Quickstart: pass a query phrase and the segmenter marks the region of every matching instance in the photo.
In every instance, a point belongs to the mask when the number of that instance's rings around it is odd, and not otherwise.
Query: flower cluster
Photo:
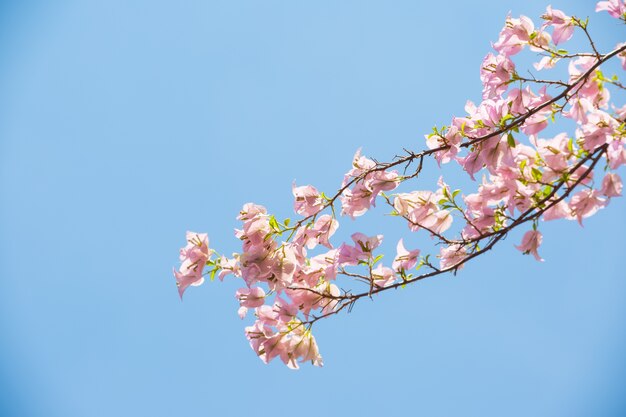
[[[539,26],[526,16],[508,17],[495,44],[481,64],[482,99],[479,103],[467,102],[464,114],[453,117],[448,125],[434,128],[426,137],[426,149],[420,153],[410,152],[387,163],[376,162],[357,151],[338,191],[329,197],[311,185],[293,186],[294,211],[300,220],[279,220],[262,206],[248,202],[237,216],[242,225],[235,233],[242,246],[241,253],[213,258],[207,235],[187,232],[188,245],[181,250],[181,267],[174,272],[181,297],[189,285],[201,285],[205,275],[241,279],[242,286],[236,293],[241,319],[253,314],[254,322],[244,330],[253,351],[266,363],[277,357],[292,369],[305,361],[321,367],[322,360],[312,329],[315,322],[350,308],[361,299],[443,273],[456,272],[472,259],[484,253],[520,225],[528,228],[516,249],[543,262],[539,252],[543,237],[539,230],[540,220],[568,219],[582,222],[622,194],[623,184],[616,170],[626,164],[626,105],[618,106],[612,103],[613,91],[626,89],[617,76],[606,78],[600,67],[615,57],[626,71],[626,42],[603,54],[598,51],[587,30],[588,22],[548,6]],[[340,214],[354,219],[364,215],[379,202],[387,204],[392,216],[406,221],[409,233],[422,231],[432,237],[434,248],[405,248],[405,238],[397,242],[395,256],[389,265],[377,252],[384,236],[352,233],[350,241],[334,246],[331,241],[339,226],[335,208],[341,207]],[[395,191],[420,175],[425,159],[432,157],[439,165],[458,164],[476,184],[475,189],[465,193],[451,188],[441,177],[434,189]],[[526,50],[538,56],[532,66],[538,72],[565,65],[569,74],[566,80],[539,79],[516,67],[515,56]],[[596,11],[607,11],[612,17],[626,22],[626,0],[598,1]],[[559,48],[578,32],[585,33],[591,52],[573,54]],[[565,118],[574,128],[554,134],[547,134],[549,125]],[[342,282],[362,282],[360,293],[342,289]]]

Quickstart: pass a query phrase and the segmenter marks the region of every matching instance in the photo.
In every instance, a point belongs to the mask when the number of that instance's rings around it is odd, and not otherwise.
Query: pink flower
[[[381,244],[383,239],[383,235],[378,235],[370,237],[358,232],[350,236],[355,243],[354,247],[343,243],[339,249],[338,264],[357,265],[359,261],[371,258],[373,250]]]
[[[262,288],[258,287],[254,287],[250,288],[242,288],[236,291],[236,297],[239,301],[241,306],[238,312],[240,317],[243,319],[245,316],[249,308],[259,307],[263,305],[265,300],[266,293]]]
[[[409,221],[409,227],[413,232],[423,228],[437,234],[444,233],[451,225],[453,220],[449,210],[440,210],[438,203],[443,197],[440,191],[436,193],[429,191],[416,191],[409,193],[402,193],[397,195],[393,203],[395,210]]]
[[[436,152],[435,157],[439,164],[444,164],[454,159],[459,151],[462,137],[457,126],[451,126],[443,137],[441,135],[435,134],[426,135],[426,142],[429,149],[435,149],[444,147],[448,148],[440,151]]]
[[[241,277],[241,272],[239,262],[238,255],[234,254],[234,257],[230,259],[223,256],[221,257],[219,265],[221,269],[217,277],[222,281],[226,275],[232,274],[237,277]]]
[[[324,203],[319,192],[316,188],[311,185],[296,187],[295,182],[292,186],[292,192],[295,199],[294,206],[294,210],[296,213],[306,217],[313,215],[322,210]]]
[[[607,197],[614,197],[621,196],[623,185],[620,176],[614,173],[608,173],[603,179],[602,186],[601,191],[600,189],[601,194]]]
[[[572,213],[577,219],[580,225],[582,226],[582,219],[593,215],[607,204],[606,200],[600,197],[600,193],[596,190],[583,190],[575,194],[570,201],[569,205],[572,211]]]
[[[572,119],[581,124],[587,123],[588,119],[587,114],[595,109],[592,101],[586,98],[581,98],[577,97],[569,101],[569,103],[571,106],[568,111],[563,112],[563,116]]]
[[[397,254],[392,264],[392,269],[398,272],[402,270],[408,270],[412,268],[416,265],[417,261],[420,251],[419,249],[409,251],[405,248],[403,243],[403,239],[400,239],[397,245]]]
[[[534,114],[528,118],[524,123],[520,129],[527,135],[534,135],[545,129],[548,125],[547,117],[543,115],[539,114]]]
[[[301,227],[296,233],[295,242],[304,247],[305,246],[309,249],[314,249],[319,244],[332,249],[332,246],[329,240],[331,236],[335,233],[339,226],[339,222],[330,215],[326,214],[321,216],[317,219],[312,227],[307,228]]]
[[[534,25],[531,19],[525,16],[522,16],[518,19],[514,19],[508,16],[504,27],[501,31],[498,41],[493,46],[496,51],[508,56],[513,55],[521,51],[525,45],[530,41],[530,36],[534,31]]]
[[[610,0],[606,1],[601,1],[597,3],[596,8],[596,12],[607,11],[612,17],[617,18],[623,18],[626,13],[626,2],[623,0]]]
[[[485,99],[498,97],[507,90],[507,84],[511,78],[511,76],[515,71],[515,66],[508,56],[502,54],[495,56],[493,54],[489,53],[484,59],[481,67],[480,76],[483,86],[483,98]]]
[[[187,287],[201,285],[204,281],[202,273],[210,254],[208,246],[208,235],[204,234],[187,231],[186,236],[188,244],[180,250],[180,259],[182,263],[178,271],[174,270],[174,274],[176,279],[179,295],[182,299],[183,294]]]
[[[609,145],[607,149],[607,158],[609,162],[609,167],[614,170],[618,168],[622,165],[626,165],[626,144],[619,141],[612,141]]]
[[[366,213],[371,206],[373,192],[362,183],[357,183],[353,189],[345,189],[340,198],[342,206],[342,215],[348,215],[352,218],[360,216]]]
[[[533,63],[534,68],[538,71],[542,70],[543,69],[550,69],[554,67],[555,65],[559,60],[559,58],[547,56],[544,56],[539,62]]]
[[[396,279],[395,274],[393,270],[387,267],[382,266],[380,263],[376,268],[372,270],[372,275],[373,285],[376,287],[383,288],[392,285]]]
[[[467,256],[467,252],[466,247],[458,244],[452,244],[452,245],[440,248],[440,270],[446,270],[454,267],[454,269],[459,270],[463,268],[464,264],[462,263]]]
[[[593,151],[603,144],[608,143],[612,140],[614,134],[619,127],[619,123],[607,113],[601,110],[597,109],[590,112],[587,118],[587,122],[577,130],[578,135],[583,138],[583,148],[589,151]]]
[[[571,211],[568,205],[565,201],[560,201],[545,211],[542,216],[543,220],[547,221],[559,219],[572,219],[574,218],[571,213]]]
[[[542,17],[546,22],[545,26],[551,26],[554,28],[552,37],[555,45],[568,40],[571,38],[574,32],[574,24],[571,17],[564,14],[562,11],[554,9],[549,5],[546,12]]]
[[[290,369],[298,369],[298,362],[310,361],[315,366],[322,366],[323,364],[315,339],[309,330],[306,329],[302,322],[295,319],[288,325],[285,323],[276,322],[277,329],[275,330],[263,320],[260,317],[253,325],[245,328],[245,332],[252,348],[263,362],[267,363],[278,356]]]
[[[354,155],[352,164],[352,168],[344,177],[343,181],[342,186],[344,186],[352,179],[358,177],[367,171],[370,170],[376,166],[376,163],[372,160],[366,157],[361,155],[361,149],[359,148]]]
[[[537,251],[542,242],[542,235],[539,231],[535,230],[530,230],[524,234],[521,244],[519,246],[515,246],[518,250],[522,251],[525,255],[529,253],[533,255],[537,261],[543,262],[544,261],[539,255]]]

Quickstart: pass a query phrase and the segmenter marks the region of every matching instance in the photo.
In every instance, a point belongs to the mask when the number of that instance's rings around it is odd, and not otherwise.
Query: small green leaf
[[[513,136],[510,132],[508,132],[507,137],[507,142],[510,147],[513,148],[516,146],[515,140]]]
[[[274,215],[271,215],[269,220],[269,224],[272,229],[277,232],[280,232],[280,228],[276,219]]]
[[[534,167],[531,170],[532,176],[535,181],[541,181],[543,175],[541,171],[538,169]]]

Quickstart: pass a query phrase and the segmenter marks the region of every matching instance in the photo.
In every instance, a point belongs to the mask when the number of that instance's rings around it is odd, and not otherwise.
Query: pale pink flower
[[[274,254],[273,259],[274,261],[272,267],[272,279],[268,281],[271,289],[275,290],[279,290],[290,285],[293,281],[294,275],[300,267],[294,248],[292,244],[284,244],[278,248]]]
[[[294,279],[298,287],[301,284],[308,287],[315,287],[321,280],[328,281],[336,279],[338,264],[338,249],[334,249],[324,253],[313,257],[308,260],[308,264],[304,264],[297,273]]]
[[[372,160],[366,157],[361,155],[361,149],[359,148],[354,155],[352,164],[352,168],[349,172],[345,174],[342,186],[345,186],[348,182],[354,178],[358,177],[364,173],[370,170],[376,166],[376,163]]]
[[[570,201],[569,205],[572,211],[572,213],[577,219],[580,225],[582,226],[582,219],[590,216],[596,213],[600,209],[607,205],[607,201],[600,197],[600,193],[596,190],[585,189],[575,194]]]
[[[602,183],[601,194],[607,197],[614,197],[621,196],[623,184],[619,175],[614,173],[608,173],[603,179]]]
[[[381,244],[383,239],[383,235],[378,235],[370,237],[358,232],[352,235],[351,237],[355,244],[354,246],[343,244],[339,247],[338,262],[339,264],[350,265],[356,265],[359,261],[371,258],[373,250]]]
[[[626,164],[626,144],[619,141],[613,140],[609,145],[607,149],[607,158],[609,163],[609,167],[614,170],[621,166]]]
[[[529,253],[533,255],[536,260],[542,262],[544,261],[539,255],[537,251],[542,242],[542,235],[539,231],[535,230],[530,230],[524,234],[521,244],[519,246],[515,246],[518,250],[522,251],[525,255]]]
[[[372,270],[371,278],[375,287],[383,288],[392,285],[396,279],[395,272],[390,268],[382,266],[380,263],[377,267]]]
[[[265,207],[251,203],[245,203],[237,218],[239,220],[245,221],[253,218],[259,215],[263,215],[267,214]]]
[[[395,189],[398,185],[398,180],[399,174],[395,171],[390,171],[380,170],[371,173],[367,175],[364,182],[367,188],[371,190],[372,194],[371,201],[374,206],[375,199],[381,191],[390,191]]]
[[[243,319],[245,316],[249,308],[261,307],[264,303],[266,294],[262,288],[258,287],[254,287],[250,288],[242,288],[236,291],[236,297],[239,301],[241,307],[238,312],[239,316]]]
[[[398,243],[396,248],[397,254],[392,264],[392,269],[398,272],[402,270],[409,270],[415,266],[417,262],[417,259],[420,253],[420,249],[409,251],[405,248],[403,243],[403,239],[400,239]]]
[[[559,60],[559,58],[547,56],[543,56],[539,62],[533,63],[534,68],[538,71],[545,69],[550,69],[554,67]]]
[[[574,218],[571,213],[571,211],[568,205],[565,201],[562,200],[552,206],[543,213],[542,218],[543,220],[547,221],[559,219],[572,219]]]
[[[527,119],[522,126],[521,129],[526,135],[534,135],[545,129],[548,125],[548,121],[545,115],[538,114],[534,114]]]
[[[227,258],[223,255],[220,260],[220,265],[219,263],[221,269],[217,277],[222,281],[226,275],[232,274],[237,277],[241,277],[241,272],[239,262],[239,254],[233,254],[233,258]]]
[[[507,90],[507,84],[515,70],[515,66],[508,56],[501,54],[496,56],[490,53],[484,58],[481,68],[480,76],[483,86],[483,98],[485,99],[498,97]]]
[[[626,11],[626,1],[622,0],[610,0],[606,1],[601,1],[597,3],[596,8],[596,12],[607,11],[612,17],[617,18],[624,18]]]
[[[581,98],[577,96],[569,101],[569,103],[571,106],[568,111],[563,112],[563,116],[572,119],[581,124],[587,123],[588,119],[587,114],[595,109],[592,101],[586,98]]]
[[[591,152],[600,146],[611,141],[616,131],[619,127],[619,123],[607,113],[599,109],[595,109],[588,114],[587,122],[577,129],[578,136],[582,138],[583,142],[583,148]]]
[[[554,9],[549,5],[546,12],[542,17],[543,19],[547,21],[544,26],[551,26],[554,28],[552,38],[555,45],[557,45],[570,39],[574,32],[574,24],[572,18],[566,15],[560,10]]]
[[[355,185],[353,189],[345,189],[340,198],[342,207],[341,215],[348,215],[353,218],[363,215],[368,211],[372,204],[372,198],[373,194],[371,190],[366,187],[362,182]]]
[[[298,360],[302,361],[309,361],[315,366],[322,366],[323,364],[317,345],[313,336],[298,319],[291,321],[289,326],[285,324],[278,323],[276,331],[260,319],[251,326],[245,328],[245,332],[252,348],[263,362],[268,363],[275,357],[279,357],[290,369],[298,369]]]
[[[339,301],[335,298],[341,294],[339,288],[334,284],[324,281],[322,281],[311,287],[298,286],[286,289],[285,292],[303,315],[308,319],[309,315],[312,310],[321,309],[322,314],[331,313]]]
[[[296,187],[295,182],[292,186],[292,192],[295,198],[294,205],[294,210],[296,213],[306,217],[313,215],[323,209],[324,203],[320,193],[315,187],[311,185]]]
[[[436,134],[425,135],[427,146],[431,149],[435,149],[444,147],[448,147],[435,153],[435,158],[439,164],[445,164],[455,158],[459,151],[462,137],[457,126],[451,126],[443,137]]]
[[[496,51],[508,56],[513,55],[521,51],[525,45],[530,41],[530,36],[534,31],[534,25],[531,19],[525,16],[520,16],[520,19],[515,19],[508,16],[504,27],[500,33],[499,39],[493,46]]]
[[[311,233],[320,244],[327,247],[327,248],[332,249],[332,246],[329,240],[331,236],[335,233],[339,226],[339,222],[330,215],[321,215],[316,221],[312,229],[311,228]]]
[[[440,269],[445,270],[454,267],[454,269],[459,270],[463,268],[464,264],[462,263],[467,256],[467,250],[464,246],[457,244],[453,244],[449,246],[445,246],[440,249]]]
[[[174,274],[176,279],[179,295],[182,299],[183,294],[187,287],[201,285],[204,281],[202,273],[205,265],[210,255],[208,235],[206,234],[187,231],[186,236],[188,242],[186,246],[180,249],[180,259],[182,263],[178,271],[174,270]]]

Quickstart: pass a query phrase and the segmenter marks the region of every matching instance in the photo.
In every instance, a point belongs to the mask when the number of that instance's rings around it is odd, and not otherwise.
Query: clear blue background
[[[404,148],[423,149],[423,134],[462,112],[466,99],[481,97],[478,69],[509,12],[536,17],[546,9],[543,1],[420,2],[416,1],[105,1],[2,1],[0,17],[0,416],[133,416],[406,415],[443,416],[626,416],[626,280],[625,263],[626,202],[619,198],[581,228],[572,221],[542,225],[545,240],[540,252],[547,262],[538,263],[514,249],[523,231],[514,232],[492,253],[466,267],[457,277],[442,277],[359,304],[352,313],[319,323],[315,331],[326,365],[321,369],[305,366],[296,373],[275,362],[266,367],[248,347],[234,296],[238,282],[213,283],[189,290],[181,304],[171,275],[186,229],[209,232],[213,246],[226,255],[240,248],[232,233],[241,204],[251,201],[263,204],[280,217],[290,216],[291,182],[312,183],[329,193],[335,190],[357,147],[384,161]],[[552,3],[570,13],[592,16],[591,31],[605,51],[626,37],[626,31],[606,15],[595,15],[591,0]],[[390,232],[385,248],[391,252],[400,233],[375,213],[363,222],[366,233]],[[416,189],[431,189],[438,174],[431,165]],[[338,236],[346,238],[359,225],[345,219]]]

